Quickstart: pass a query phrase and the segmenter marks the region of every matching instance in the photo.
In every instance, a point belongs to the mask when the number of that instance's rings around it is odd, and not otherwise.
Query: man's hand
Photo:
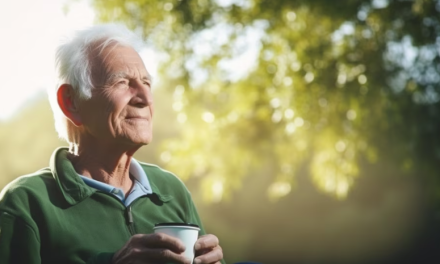
[[[195,257],[193,264],[220,264],[220,260],[224,257],[223,256],[222,248],[220,247],[218,238],[215,235],[210,234],[199,237],[194,246],[195,252]]]
[[[112,264],[158,264],[165,263],[190,264],[192,261],[184,257],[181,253],[183,253],[185,249],[185,245],[179,240],[166,234],[158,233],[152,234],[139,234],[132,236],[128,242],[113,256]]]

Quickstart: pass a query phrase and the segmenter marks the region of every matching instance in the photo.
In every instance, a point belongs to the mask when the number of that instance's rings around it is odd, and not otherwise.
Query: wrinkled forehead
[[[143,61],[139,54],[130,46],[117,43],[112,43],[104,47],[97,45],[89,50],[89,59],[91,72],[91,78],[94,85],[99,85],[111,78],[125,77],[129,75],[135,75],[139,78],[151,80],[151,77],[149,73],[146,69]]]

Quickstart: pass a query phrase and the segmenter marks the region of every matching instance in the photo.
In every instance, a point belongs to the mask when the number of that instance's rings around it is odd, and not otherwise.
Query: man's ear
[[[60,108],[66,117],[67,118],[76,126],[81,126],[82,124],[80,115],[77,107],[77,103],[72,86],[68,84],[63,84],[58,88],[57,95],[57,101]]]

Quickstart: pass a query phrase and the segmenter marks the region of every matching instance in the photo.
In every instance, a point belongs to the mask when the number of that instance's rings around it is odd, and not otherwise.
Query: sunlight
[[[311,170],[313,181],[318,189],[335,197],[336,198],[341,200],[346,198],[351,188],[354,183],[354,179],[359,175],[359,167],[356,161],[356,156],[357,152],[355,148],[356,144],[348,139],[337,139],[337,135],[329,131],[326,131],[323,137],[316,147],[317,147],[317,151],[311,163]]]
[[[86,1],[76,1],[69,5],[69,12],[63,14],[64,1],[52,0],[37,1],[27,0],[12,1],[3,2],[0,9],[0,28],[4,37],[1,43],[0,56],[0,75],[3,85],[0,89],[0,120],[9,118],[35,96],[42,93],[49,87],[53,85],[55,80],[54,63],[54,51],[62,36],[69,32],[92,25],[95,15]]]
[[[268,189],[268,195],[271,200],[276,200],[280,198],[285,196],[290,193],[291,189],[291,184],[288,182],[282,181],[278,181],[280,182],[274,182],[273,185],[272,183]]]

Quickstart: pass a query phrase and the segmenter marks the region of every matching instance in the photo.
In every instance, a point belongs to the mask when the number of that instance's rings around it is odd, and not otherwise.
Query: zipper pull
[[[131,224],[129,225],[133,224],[133,218],[131,210],[131,206],[127,207],[127,218],[128,224]]]

